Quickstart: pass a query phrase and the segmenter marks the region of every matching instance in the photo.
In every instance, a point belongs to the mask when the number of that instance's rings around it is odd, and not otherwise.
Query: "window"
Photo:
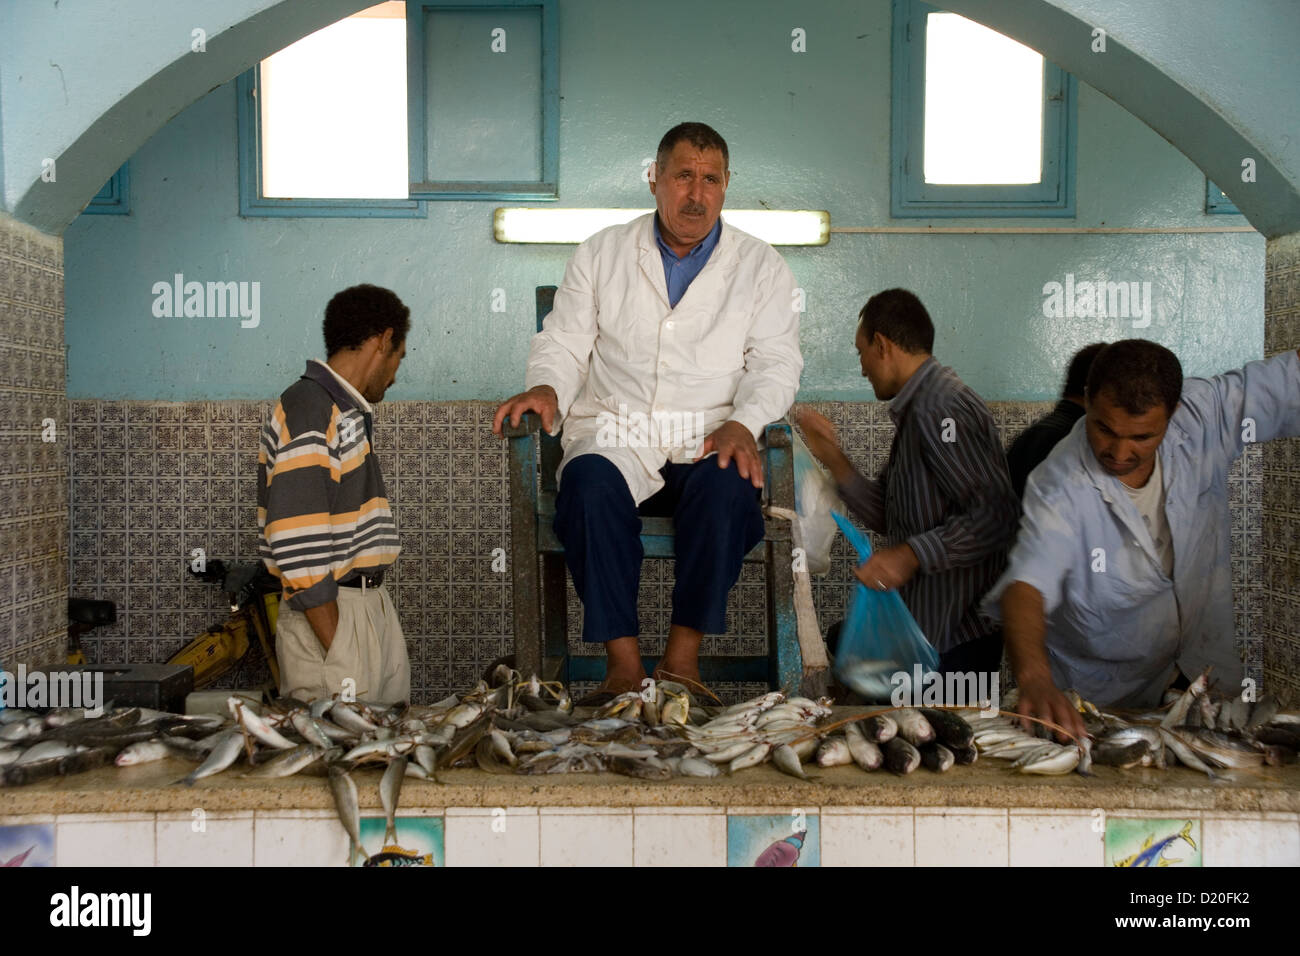
[[[1241,214],[1236,206],[1218,186],[1207,178],[1206,183],[1206,203],[1205,210],[1207,214]]]
[[[937,217],[1074,216],[1073,195],[1076,81],[1033,50],[969,20],[915,0],[893,0],[893,102],[891,122],[891,214],[896,217]]]
[[[82,214],[111,215],[129,215],[129,162],[123,164],[92,199]]]
[[[338,216],[423,217],[424,205],[408,197],[405,3],[389,0],[317,31],[264,60],[238,79],[241,216]]]
[[[426,199],[555,199],[558,195],[558,18],[555,0],[498,0],[488,3],[442,3],[413,0],[408,5],[408,66],[411,196]]]

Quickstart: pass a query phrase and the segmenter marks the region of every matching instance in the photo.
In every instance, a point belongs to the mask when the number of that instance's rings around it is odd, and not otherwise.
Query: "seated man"
[[[1029,475],[1048,455],[1058,442],[1068,434],[1077,420],[1084,414],[1084,392],[1091,363],[1107,343],[1093,343],[1078,351],[1070,361],[1062,396],[1053,410],[1030,425],[1016,438],[1007,452],[1007,462],[1013,487],[1018,499],[1023,497],[1026,482]]]
[[[410,325],[409,310],[393,292],[371,285],[358,285],[337,293],[325,308],[324,333],[327,361],[308,360],[304,374],[284,392],[262,429],[258,470],[259,553],[267,566],[284,584],[276,631],[276,654],[280,669],[280,694],[306,700],[346,693],[355,698],[387,703],[410,700],[410,669],[404,636],[394,606],[382,581],[384,571],[397,557],[401,547],[371,439],[373,403],[379,402],[392,384],[405,353],[405,340]]]
[[[583,640],[606,644],[608,670],[601,691],[618,692],[639,687],[645,675],[637,643],[642,513],[674,517],[677,581],[666,651],[656,671],[699,681],[698,654],[703,633],[723,633],[727,593],[739,576],[743,556],[762,539],[764,529],[758,494],[764,471],[755,439],[792,404],[802,367],[792,273],[775,249],[719,220],[730,173],[726,142],[706,124],[683,123],[664,134],[649,183],[658,211],[600,232],[583,242],[570,260],[549,316],[532,342],[525,383],[529,390],[507,400],[496,411],[494,430],[532,410],[551,434],[563,423],[563,449],[555,523],[584,612]]]
[[[1125,340],[1108,345],[1094,360],[1087,383],[1085,417],[1028,478],[1020,530],[1005,572],[986,598],[985,609],[1002,617],[1008,654],[1020,691],[1018,712],[1056,722],[1074,734],[1083,734],[1083,721],[1060,691],[1071,688],[1098,706],[1154,707],[1179,670],[1191,678],[1212,664],[1215,677],[1227,693],[1239,692],[1243,669],[1234,644],[1227,473],[1247,442],[1300,435],[1300,356],[1293,350],[1210,379],[1184,378],[1176,355],[1147,340]]]

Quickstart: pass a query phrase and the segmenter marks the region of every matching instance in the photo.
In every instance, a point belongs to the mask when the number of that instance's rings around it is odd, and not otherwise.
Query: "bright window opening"
[[[260,63],[262,195],[267,198],[350,198],[387,199],[408,197],[406,25],[404,1],[388,0],[311,34]]]
[[[1044,61],[1040,54],[985,27],[952,13],[930,13],[926,20],[925,60],[924,177],[928,184],[1035,184],[1042,180]]]

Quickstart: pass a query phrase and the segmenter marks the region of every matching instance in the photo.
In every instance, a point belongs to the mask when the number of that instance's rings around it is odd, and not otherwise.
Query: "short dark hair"
[[[1088,345],[1081,349],[1073,356],[1068,369],[1062,396],[1066,398],[1077,396],[1082,397],[1087,385],[1090,368],[1097,355],[1106,347],[1107,343],[1100,342]]]
[[[656,170],[662,170],[666,164],[669,156],[677,144],[683,140],[687,141],[698,150],[716,149],[721,151],[724,161],[724,171],[729,171],[729,154],[726,142],[713,128],[703,123],[695,122],[683,122],[670,129],[661,139],[656,152]]]
[[[1162,405],[1171,417],[1180,399],[1183,383],[1183,374],[1180,362],[1173,352],[1157,343],[1142,339],[1129,339],[1111,343],[1094,358],[1087,380],[1087,395],[1094,399],[1104,391],[1110,393],[1114,401],[1130,414],[1141,415],[1157,405]]]
[[[859,326],[869,343],[877,332],[905,351],[911,353],[930,353],[933,349],[934,327],[927,310],[916,295],[906,289],[892,288],[878,293],[870,298],[859,313]]]
[[[323,328],[327,359],[342,350],[360,347],[366,340],[376,335],[382,336],[387,329],[393,329],[392,349],[397,349],[403,344],[410,327],[410,310],[392,290],[369,284],[359,284],[340,291],[333,296],[326,307]]]

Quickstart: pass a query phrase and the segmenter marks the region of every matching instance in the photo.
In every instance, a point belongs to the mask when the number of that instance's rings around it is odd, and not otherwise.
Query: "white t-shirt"
[[[1174,556],[1171,533],[1165,512],[1165,494],[1160,457],[1157,453],[1153,470],[1146,484],[1139,488],[1133,488],[1121,482],[1142,518],[1155,546],[1165,575],[1171,578],[1174,564]]]

